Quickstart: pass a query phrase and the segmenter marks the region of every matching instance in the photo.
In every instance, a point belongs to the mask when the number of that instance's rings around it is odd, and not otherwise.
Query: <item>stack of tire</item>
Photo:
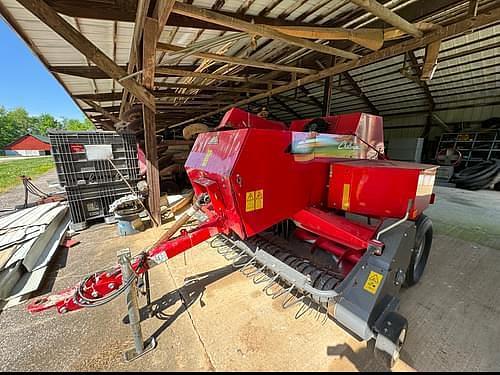
[[[452,177],[457,187],[470,190],[477,190],[491,188],[498,190],[500,183],[500,160],[493,160],[483,161],[471,167],[466,168],[457,173]]]

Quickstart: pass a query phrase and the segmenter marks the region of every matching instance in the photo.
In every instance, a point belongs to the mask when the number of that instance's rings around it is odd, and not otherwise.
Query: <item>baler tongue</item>
[[[338,293],[333,290],[342,279],[342,274],[319,268],[306,259],[294,256],[290,252],[260,236],[256,236],[245,241],[234,240],[224,235],[219,235],[211,243],[211,247],[215,248],[219,254],[232,263],[233,267],[238,268],[243,275],[252,280],[255,285],[264,285],[262,291],[273,299],[283,297],[282,308],[287,309],[300,305],[294,317],[298,319],[313,309],[317,311],[314,318],[318,319],[323,315],[322,324],[326,322],[329,312],[339,297]]]

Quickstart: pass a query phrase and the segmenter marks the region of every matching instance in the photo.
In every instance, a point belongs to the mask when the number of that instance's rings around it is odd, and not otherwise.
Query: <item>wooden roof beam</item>
[[[426,81],[431,80],[437,67],[437,62],[439,54],[441,44],[441,40],[437,40],[439,41],[433,42],[428,44],[425,49],[424,62],[421,70],[420,77],[421,80]]]
[[[208,79],[228,81],[248,83],[255,84],[266,84],[270,83],[274,85],[281,85],[289,83],[285,81],[269,80],[264,80],[256,78],[250,78],[238,76],[230,75],[215,74],[180,70],[180,69],[158,66],[156,70],[157,73],[165,74],[174,76],[203,78]]]
[[[70,66],[50,66],[49,69],[52,73],[64,74],[74,76],[91,79],[110,79],[109,75],[96,66],[74,66],[68,65]],[[126,66],[119,66],[124,70],[126,69]]]
[[[221,25],[252,34],[254,34],[273,39],[279,40],[297,46],[301,48],[305,48],[326,54],[338,56],[353,60],[360,57],[353,53],[310,41],[285,34],[274,29],[266,25],[250,23],[231,16],[226,15],[206,9],[202,9],[185,3],[176,2],[172,12],[209,22]]]
[[[136,12],[138,0],[86,0],[84,7],[81,0],[45,0],[49,5],[59,13],[73,17],[118,21],[125,22],[135,22],[136,16]],[[171,26],[228,31],[234,30],[233,28],[196,19],[184,15],[171,13],[166,22],[166,25]],[[218,10],[218,13],[237,18],[244,21],[273,26],[315,26],[309,23],[293,21],[277,18],[272,18],[260,15],[246,15],[241,12],[237,13]]]
[[[73,95],[75,99],[84,100],[99,101],[97,102],[106,101],[116,101],[120,100],[122,96],[122,92],[107,92],[105,93],[97,93],[81,94]],[[158,90],[153,92],[153,94],[156,99],[167,98],[189,98],[210,99],[215,97],[211,94],[193,94],[177,93],[173,91],[169,90]]]
[[[386,7],[382,5],[376,0],[350,0],[351,2],[364,9],[376,16],[382,20],[415,37],[419,38],[423,36],[423,33],[417,27],[398,15],[394,12]]]
[[[270,98],[273,100],[287,112],[288,112],[294,116],[295,118],[300,119],[302,118],[302,116],[290,107],[283,101],[277,96],[274,96]]]
[[[227,92],[246,93],[258,93],[266,91],[262,89],[258,89],[241,87],[214,86],[201,85],[193,84],[188,84],[173,82],[155,82],[155,87],[181,88],[201,90],[208,91]]]
[[[424,92],[429,103],[429,111],[431,112],[434,110],[435,106],[435,102],[432,95],[430,90],[426,82],[423,80],[419,78],[417,82]],[[417,77],[421,77],[422,72],[420,68],[416,57],[413,51],[409,51],[408,53],[408,57],[410,58],[411,65],[417,76]]]
[[[356,29],[336,28],[326,27],[317,25],[319,26],[276,26],[275,29],[286,34],[302,38],[328,40],[349,40],[364,47],[374,50],[378,50],[383,46],[384,40],[384,30],[372,28],[354,30]]]
[[[102,107],[98,104],[90,100],[82,99],[83,102],[91,107],[95,110],[103,115],[108,119],[112,121],[115,124],[121,121],[120,120],[120,119],[115,116]]]
[[[341,63],[329,68],[323,70],[316,74],[307,76],[293,81],[288,84],[274,88],[265,92],[231,104],[214,111],[171,125],[170,127],[182,126],[227,110],[236,107],[241,106],[278,94],[288,91],[307,84],[319,81],[329,76],[335,75],[393,57],[425,46],[433,42],[453,37],[462,34],[468,30],[488,25],[500,21],[500,7],[488,12],[451,24],[440,29],[429,33],[420,38],[417,38],[402,42],[364,56],[357,60]]]
[[[127,72],[129,76],[134,72],[140,60],[141,55],[138,54],[142,40],[144,24],[148,12],[150,0],[138,0],[136,10],[134,28],[130,51],[128,62]],[[130,109],[131,102],[133,98],[129,96],[129,91],[125,89],[122,93],[120,113],[120,118],[122,118],[124,112]],[[130,78],[126,80],[136,82],[135,78]]]
[[[231,56],[219,55],[219,54],[203,52],[197,52],[193,53],[189,53],[190,56],[222,62],[230,64],[246,66],[272,70],[292,72],[304,74],[312,74],[316,73],[316,70],[312,69],[298,67],[264,62],[250,59]],[[182,52],[185,48],[165,43],[158,43],[157,48],[160,50],[167,51]]]
[[[321,110],[322,108],[322,103],[313,95],[311,93],[306,87],[302,86],[301,85],[298,89],[317,107]]]
[[[89,40],[78,31],[42,0],[18,0],[19,3],[32,13],[56,33],[112,78],[117,81],[125,88],[132,92],[149,107],[154,108],[155,105],[153,95],[143,87],[133,80],[127,80],[120,82],[119,80],[127,75],[126,71],[119,66]]]
[[[378,110],[375,106],[369,99],[362,91],[360,87],[357,83],[347,71],[341,74],[346,78],[346,79],[354,90],[358,93],[360,98],[361,98],[374,114],[379,114]]]

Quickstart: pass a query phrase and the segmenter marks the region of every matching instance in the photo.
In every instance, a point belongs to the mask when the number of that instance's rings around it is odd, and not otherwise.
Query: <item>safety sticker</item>
[[[246,212],[250,212],[255,210],[255,192],[253,191],[251,191],[246,193]]]
[[[262,209],[263,207],[263,191],[262,189],[260,190],[255,191],[255,210]]]
[[[369,292],[373,294],[377,292],[379,286],[383,278],[383,275],[373,271],[371,271],[368,277],[364,286],[364,289]]]
[[[344,184],[343,187],[342,207],[342,210],[349,210],[350,204],[350,184]]]
[[[246,193],[246,199],[245,212],[249,212],[261,209],[264,207],[264,193],[263,189],[259,189],[261,190],[251,191]]]
[[[209,159],[212,154],[212,150],[210,150],[212,149],[208,150],[202,162],[202,166],[204,167],[207,166]]]

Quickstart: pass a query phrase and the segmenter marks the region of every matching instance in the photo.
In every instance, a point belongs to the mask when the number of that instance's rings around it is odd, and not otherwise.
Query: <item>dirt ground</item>
[[[141,309],[143,335],[157,338],[158,347],[135,362],[127,363],[122,360],[122,351],[132,345],[123,296],[102,307],[61,315],[51,311],[32,316],[27,313],[25,303],[0,314],[0,370],[48,371],[128,370],[171,371],[200,370],[357,371],[385,371],[371,356],[371,344],[357,341],[330,320],[324,326],[311,314],[298,320],[294,319],[295,309],[283,310],[279,302],[268,297],[257,287],[205,243],[151,271],[153,299],[160,314],[153,318],[149,318],[145,308]],[[500,327],[498,323],[500,296],[495,281],[500,279],[500,250],[494,247],[500,239],[494,234],[486,238],[489,247],[477,240],[480,236],[467,240],[455,234],[469,224],[463,221],[473,220],[478,228],[476,232],[489,231],[488,223],[500,223],[498,192],[481,192],[482,204],[490,209],[469,209],[470,197],[455,189],[438,188],[438,201],[428,214],[435,220],[435,236],[426,274],[418,285],[402,292],[401,312],[409,321],[408,339],[402,353],[402,359],[394,370],[444,371],[488,371],[500,369],[498,350],[500,342]],[[79,234],[80,244],[58,254],[41,294],[72,286],[88,273],[104,268],[116,262],[116,251],[127,246],[136,253],[155,241],[161,232],[152,230],[121,238],[113,225],[97,224]],[[465,218],[449,212],[465,212]],[[145,298],[139,300],[144,307]]]

